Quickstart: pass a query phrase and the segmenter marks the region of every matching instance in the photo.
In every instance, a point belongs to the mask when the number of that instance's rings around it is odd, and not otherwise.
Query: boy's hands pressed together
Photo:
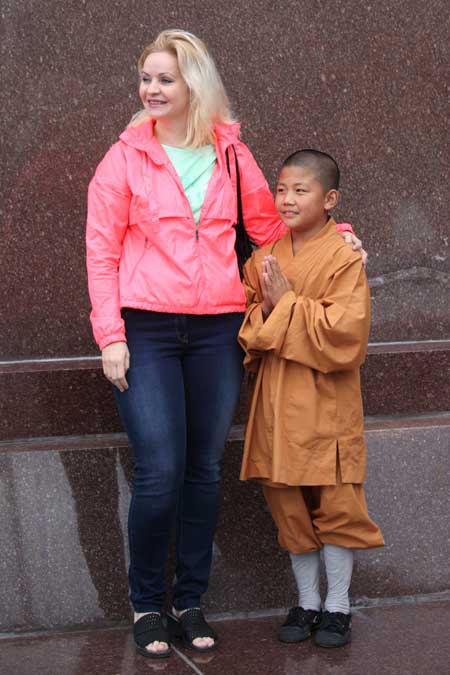
[[[271,255],[264,257],[262,267],[261,288],[263,296],[263,301],[261,307],[265,317],[270,314],[274,307],[285,293],[292,289],[292,286],[281,270],[275,257]]]

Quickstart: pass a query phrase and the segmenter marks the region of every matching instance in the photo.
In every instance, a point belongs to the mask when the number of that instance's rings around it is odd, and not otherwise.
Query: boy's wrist
[[[263,316],[264,320],[265,319],[268,317],[272,310],[272,306],[271,308],[268,303],[264,302],[262,302],[261,305],[261,309]]]

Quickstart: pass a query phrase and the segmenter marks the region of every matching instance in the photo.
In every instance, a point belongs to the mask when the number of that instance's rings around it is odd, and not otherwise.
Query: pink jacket
[[[124,131],[102,160],[89,186],[87,228],[87,264],[90,296],[92,304],[91,320],[95,338],[101,350],[111,342],[125,341],[124,323],[120,311],[123,306],[168,313],[211,314],[245,311],[245,295],[239,276],[234,248],[235,236],[233,225],[236,221],[236,194],[226,168],[225,149],[234,143],[239,161],[244,219],[250,237],[260,246],[282,237],[286,230],[277,213],[266,180],[247,147],[238,139],[239,124],[217,125],[216,130],[217,163],[209,183],[197,231],[192,212],[178,176],[161,145],[153,135],[153,123],[149,122]],[[350,226],[343,224],[338,229],[351,230]]]

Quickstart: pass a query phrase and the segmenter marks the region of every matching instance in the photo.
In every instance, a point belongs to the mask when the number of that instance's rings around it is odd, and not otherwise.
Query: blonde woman
[[[161,658],[171,653],[169,632],[161,615],[166,593],[164,582],[170,532],[176,526],[176,576],[168,625],[190,647],[203,652],[215,648],[218,637],[201,612],[201,598],[207,589],[218,509],[220,473],[224,447],[239,396],[242,373],[242,353],[236,339],[246,305],[235,252],[235,225],[237,216],[236,170],[239,174],[245,227],[252,239],[260,246],[283,236],[285,229],[277,214],[265,179],[247,147],[239,140],[239,125],[232,121],[227,96],[210,54],[201,40],[184,31],[170,30],[162,32],[143,52],[138,62],[143,111],[139,113],[102,160],[90,185],[87,226],[87,261],[94,336],[102,353],[104,374],[114,386],[118,408],[134,453],[133,493],[129,512],[130,596],[134,611],[134,636],[137,650],[146,657]]]

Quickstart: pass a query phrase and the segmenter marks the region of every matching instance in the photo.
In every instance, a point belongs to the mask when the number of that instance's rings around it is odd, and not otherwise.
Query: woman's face
[[[165,51],[151,53],[145,60],[140,77],[139,95],[145,108],[154,119],[170,119],[183,121],[187,118],[190,96],[189,90],[179,71],[177,59],[174,55]]]

